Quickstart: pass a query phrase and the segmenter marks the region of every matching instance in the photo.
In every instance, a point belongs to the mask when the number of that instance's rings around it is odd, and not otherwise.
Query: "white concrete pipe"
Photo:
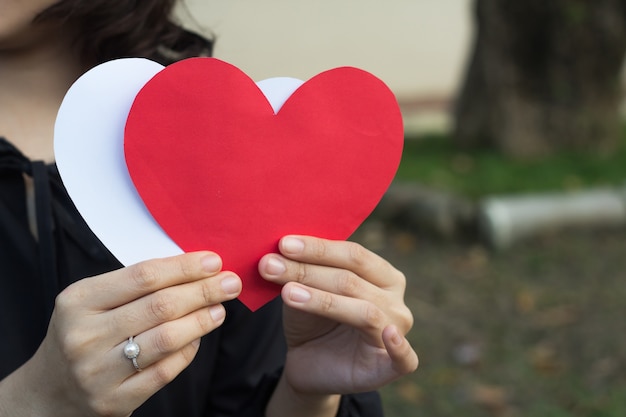
[[[549,231],[572,228],[623,227],[626,223],[626,188],[622,189],[598,189],[567,193],[517,196],[488,198],[480,205],[479,212],[480,229],[489,244],[496,249],[502,249],[508,247],[518,240]]]

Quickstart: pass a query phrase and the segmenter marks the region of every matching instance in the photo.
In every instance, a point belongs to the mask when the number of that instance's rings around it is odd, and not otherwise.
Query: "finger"
[[[135,361],[143,371],[169,356],[178,352],[189,344],[214,330],[224,322],[226,312],[223,306],[218,304],[194,312],[177,320],[168,322],[135,336],[133,340],[140,348],[140,352]],[[117,369],[122,379],[136,371],[131,360],[124,356],[124,348],[129,340],[125,340],[108,352],[106,359],[109,363],[120,363]]]
[[[389,325],[383,331],[382,338],[391,360],[393,372],[397,372],[398,376],[414,372],[418,368],[419,360],[417,354],[411,346],[406,337],[402,336],[395,325]]]
[[[377,286],[383,288],[399,285],[404,285],[404,276],[384,259],[354,242],[328,240],[307,236],[297,236],[293,235],[284,237],[279,241],[279,251],[288,258],[310,264],[322,265],[349,270]]]
[[[133,396],[133,398],[137,403],[134,408],[139,407],[147,398],[151,396],[173,380],[191,363],[198,351],[200,343],[198,339],[181,349],[140,372],[135,372],[121,384],[119,391]]]
[[[80,281],[79,296],[83,298],[91,295],[95,302],[91,307],[103,310],[114,308],[161,289],[172,286],[194,281],[215,275],[220,271],[222,263],[220,258],[216,254],[208,252],[195,252],[172,257],[146,261],[98,276]]]
[[[363,279],[351,271],[344,269],[310,264],[293,261],[277,254],[268,254],[262,258],[259,264],[259,271],[262,277],[274,283],[283,285],[289,282],[296,282],[312,288],[345,296],[369,301],[379,306],[403,331],[408,332],[413,323],[413,316],[402,299],[403,291],[398,287],[394,291],[384,290]]]
[[[382,347],[381,331],[388,324],[390,320],[383,310],[373,303],[368,301],[339,295],[294,283],[288,283],[283,288],[281,293],[283,301],[290,307],[302,311],[353,327],[367,336],[368,343],[372,345]]]
[[[103,314],[103,320],[110,328],[110,334],[129,336],[138,334],[166,322],[178,319],[200,309],[217,304],[236,298],[240,293],[242,286],[240,278],[232,272],[223,272],[215,276],[185,284],[162,289]]]
[[[262,277],[277,284],[285,284],[289,282],[297,282],[309,287],[346,296],[372,300],[383,296],[379,288],[358,276],[353,272],[346,269],[310,264],[294,261],[277,254],[267,254],[259,261],[259,271]]]

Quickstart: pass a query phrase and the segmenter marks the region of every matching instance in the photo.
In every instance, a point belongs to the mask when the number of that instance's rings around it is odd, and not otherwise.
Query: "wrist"
[[[0,381],[0,417],[45,417],[60,416],[69,417],[76,416],[76,413],[71,413],[66,404],[60,404],[58,392],[54,392],[55,384],[45,383],[51,379],[46,377],[46,366],[42,365],[38,350],[33,357],[12,373]]]
[[[280,379],[266,409],[266,417],[276,417],[288,415],[297,415],[300,417],[332,417],[336,416],[341,398],[340,394],[326,394],[304,393],[293,388],[283,373]]]
[[[27,371],[24,365],[0,381],[0,417],[30,417],[36,415],[36,403],[27,393],[32,391],[32,387],[27,383],[25,374]]]

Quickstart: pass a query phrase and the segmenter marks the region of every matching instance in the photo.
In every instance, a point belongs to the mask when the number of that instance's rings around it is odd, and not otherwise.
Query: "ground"
[[[616,417],[626,416],[626,255],[626,230],[567,232],[535,238],[498,253],[488,250],[475,241],[457,242],[443,241],[398,230],[391,230],[376,221],[368,221],[352,237],[388,259],[407,275],[407,302],[415,317],[415,325],[408,336],[420,356],[419,370],[383,389],[382,393],[388,417],[428,416],[561,417],[571,416]]]

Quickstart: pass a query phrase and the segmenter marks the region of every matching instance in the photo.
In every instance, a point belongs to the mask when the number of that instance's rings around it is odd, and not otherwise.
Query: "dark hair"
[[[174,20],[172,13],[177,0],[61,0],[45,10],[36,17],[35,21],[56,21],[62,24],[61,29],[66,25],[76,31],[76,45],[85,63],[95,65],[113,59],[127,57],[145,57],[166,65],[181,59],[197,56],[208,56],[212,54],[213,40],[187,30]]]

